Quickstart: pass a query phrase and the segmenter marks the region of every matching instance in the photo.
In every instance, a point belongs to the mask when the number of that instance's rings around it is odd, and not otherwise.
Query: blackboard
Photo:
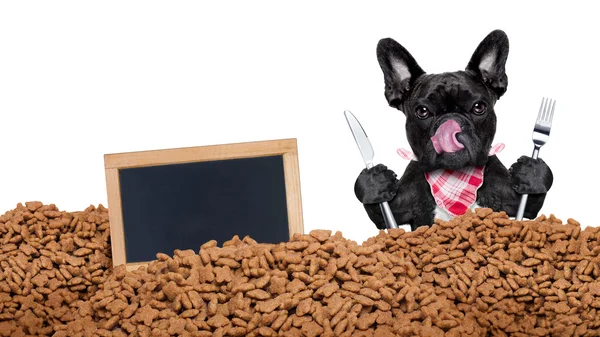
[[[128,269],[134,269],[155,259],[158,252],[172,255],[175,249],[191,249],[197,252],[201,244],[216,239],[219,245],[237,235],[241,238],[248,235],[260,243],[276,243],[287,241],[295,233],[303,233],[296,139],[280,140],[125,153],[105,155],[105,162],[113,260],[114,267],[125,263]]]

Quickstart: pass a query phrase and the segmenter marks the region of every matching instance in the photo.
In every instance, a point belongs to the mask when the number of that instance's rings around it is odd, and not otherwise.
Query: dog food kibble
[[[0,216],[0,336],[51,336],[57,331],[80,316],[86,316],[86,311],[89,307],[90,299],[105,282],[107,275],[111,273],[112,265],[109,231],[108,210],[100,205],[98,208],[91,206],[83,212],[68,213],[59,211],[55,205],[44,205],[40,202],[29,202],[24,205],[20,204],[14,209]]]
[[[111,267],[107,210],[101,206],[78,213],[59,212],[53,205],[44,206],[40,203],[26,203],[0,217],[1,248],[0,301],[0,336],[275,336],[586,336],[600,336],[600,228],[589,227],[584,230],[571,218],[564,224],[553,216],[520,222],[511,220],[504,214],[482,208],[447,222],[441,221],[413,232],[391,229],[367,240],[362,245],[326,230],[315,230],[278,244],[258,243],[248,237],[234,237],[219,247],[215,241],[205,242],[198,251],[177,250],[171,255],[161,253],[146,267],[127,272],[124,266]]]

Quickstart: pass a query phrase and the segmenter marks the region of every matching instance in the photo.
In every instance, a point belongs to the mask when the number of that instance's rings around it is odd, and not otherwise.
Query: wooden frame
[[[137,269],[140,265],[145,265],[149,262],[127,263],[126,258],[126,248],[122,210],[121,193],[119,175],[120,169],[211,161],[281,155],[283,160],[287,207],[288,223],[290,237],[296,233],[303,234],[304,229],[303,224],[297,145],[296,139],[275,140],[193,147],[111,154],[104,155],[107,192],[110,226],[113,266],[126,265],[127,270]]]

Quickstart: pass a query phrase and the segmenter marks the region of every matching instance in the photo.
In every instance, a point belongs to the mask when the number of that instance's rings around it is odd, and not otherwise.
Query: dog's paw
[[[522,156],[510,167],[509,171],[511,175],[511,180],[513,188],[518,194],[546,194],[552,185],[553,179],[553,175],[551,170],[547,164],[541,159],[533,159],[526,156]]]
[[[372,204],[379,203],[393,199],[398,188],[398,181],[394,172],[382,164],[379,164],[369,169],[363,169],[356,181],[354,189],[357,198],[364,204]]]

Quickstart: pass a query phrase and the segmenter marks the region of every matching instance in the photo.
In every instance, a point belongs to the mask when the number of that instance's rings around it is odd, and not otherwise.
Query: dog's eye
[[[420,105],[422,106],[418,106],[415,110],[415,115],[420,119],[425,119],[429,117],[430,116],[430,112],[427,107]]]
[[[485,103],[481,102],[476,102],[471,109],[473,113],[477,115],[481,115],[486,111],[486,107]]]

